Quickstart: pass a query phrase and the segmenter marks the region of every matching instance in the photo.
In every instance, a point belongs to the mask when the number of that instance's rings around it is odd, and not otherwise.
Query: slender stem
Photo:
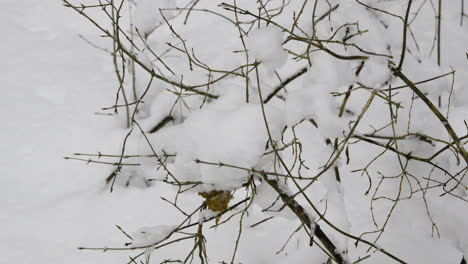
[[[412,89],[414,93],[418,95],[422,100],[430,109],[439,120],[447,131],[450,136],[454,142],[458,150],[464,159],[468,165],[468,152],[466,151],[461,143],[461,141],[457,134],[443,114],[441,114],[437,108],[426,96],[421,90],[417,88],[415,84],[412,82],[398,69],[392,68],[394,75],[398,77],[404,82]]]
[[[400,60],[399,64],[397,68],[399,71],[402,68],[405,56],[407,40],[407,36],[408,20],[409,15],[412,2],[412,0],[409,0],[405,16],[404,22],[403,35],[402,48]]]
[[[441,61],[441,28],[442,10],[442,0],[439,0],[438,9],[438,18],[437,16],[438,25],[437,30],[438,28],[437,36],[438,34],[437,41],[437,62],[440,67]]]

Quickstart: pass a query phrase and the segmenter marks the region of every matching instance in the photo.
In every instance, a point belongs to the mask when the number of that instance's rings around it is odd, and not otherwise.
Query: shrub
[[[111,55],[118,83],[115,104],[105,109],[121,114],[127,129],[120,154],[91,154],[90,163],[109,158],[114,167],[106,180],[111,192],[118,186],[140,186],[151,189],[153,181],[163,183],[174,191],[174,198],[163,198],[181,212],[174,226],[145,227],[130,235],[121,229],[130,241],[122,248],[85,248],[109,250],[140,250],[139,254],[130,258],[133,264],[145,257],[147,262],[162,248],[181,243],[180,254],[164,260],[161,255],[156,254],[162,263],[207,262],[214,259],[223,263],[258,263],[270,257],[240,252],[240,244],[245,243],[263,248],[250,235],[248,241],[241,239],[244,233],[256,233],[260,225],[268,226],[269,238],[286,243],[276,254],[289,263],[356,263],[362,261],[377,263],[437,262],[418,251],[436,247],[423,241],[428,234],[453,241],[460,255],[468,253],[467,227],[459,231],[449,223],[461,223],[466,211],[468,153],[465,148],[468,138],[466,131],[466,75],[458,75],[455,83],[455,70],[467,70],[464,46],[468,37],[463,9],[452,3],[442,10],[442,1],[307,1],[261,1],[235,0],[230,2],[202,1],[109,0],[87,5],[64,0],[65,4],[100,29],[112,43]],[[224,228],[231,230],[232,255],[226,256],[207,246],[207,235]],[[294,235],[304,247],[290,250],[289,256],[282,255]],[[466,209],[457,216],[442,208],[451,207]],[[298,225],[288,238],[283,230],[291,224]],[[216,231],[205,227],[213,219]],[[462,37],[454,37],[455,30],[463,30]],[[107,20],[98,19],[90,14],[103,15]],[[420,249],[411,249],[416,240]],[[180,197],[192,197],[185,201]]]

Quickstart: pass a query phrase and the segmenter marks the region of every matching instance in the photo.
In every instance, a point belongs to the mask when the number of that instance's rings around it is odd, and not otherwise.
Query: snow
[[[151,245],[156,245],[170,235],[174,231],[177,226],[165,225],[156,225],[158,226],[143,227],[139,228],[136,232],[131,235],[132,239],[131,247],[145,247]]]
[[[184,41],[194,62],[211,66],[210,70],[188,62],[188,56],[167,43],[182,48],[182,41],[165,24],[159,9],[187,6],[191,1],[161,1],[139,0],[122,14],[122,26],[129,22],[129,13],[145,40],[135,40],[143,49],[134,53],[144,64],[171,80],[189,85],[197,85],[220,78],[227,72],[235,73],[218,82],[197,89],[215,94],[219,99],[209,99],[188,92],[155,78],[135,117],[145,134],[134,125],[124,153],[143,157],[124,159],[112,193],[106,179],[117,167],[87,161],[119,162],[116,158],[72,154],[81,153],[120,155],[124,139],[130,130],[125,125],[125,110],[121,108],[118,115],[101,109],[114,105],[118,87],[111,56],[93,45],[111,50],[111,43],[93,26],[59,1],[5,0],[0,3],[0,29],[6,37],[1,43],[5,63],[0,64],[3,102],[0,163],[1,255],[5,263],[91,263],[127,263],[129,256],[139,252],[109,250],[123,247],[130,240],[116,225],[132,236],[131,247],[141,247],[162,242],[205,200],[197,192],[228,190],[233,194],[229,207],[250,195],[251,199],[222,216],[215,229],[213,221],[202,225],[210,262],[230,261],[239,231],[239,217],[246,209],[235,263],[327,263],[328,257],[316,246],[309,247],[309,238],[303,230],[295,231],[302,224],[267,183],[252,170],[283,173],[281,177],[268,176],[299,203],[314,222],[310,228],[313,232],[318,223],[349,264],[369,254],[368,263],[391,263],[382,250],[390,252],[408,263],[460,263],[462,255],[468,257],[467,192],[468,177],[463,176],[465,162],[450,149],[431,161],[457,175],[460,185],[444,172],[418,160],[401,160],[390,150],[351,138],[346,150],[334,165],[339,169],[340,181],[332,168],[315,179],[335,152],[335,140],[340,145],[354,123],[374,88],[379,92],[354,133],[363,136],[374,133],[385,138],[369,138],[415,156],[428,157],[451,141],[444,126],[451,125],[461,138],[466,134],[468,64],[464,44],[468,39],[468,19],[460,26],[458,4],[443,1],[441,66],[437,65],[436,50],[432,51],[435,13],[427,1],[414,1],[411,29],[417,42],[411,37],[402,71],[413,81],[423,81],[456,70],[455,78],[451,75],[418,85],[450,123],[441,122],[409,88],[393,89],[391,98],[404,107],[391,109],[399,121],[390,126],[389,103],[380,96],[388,94],[387,87],[404,86],[403,82],[392,75],[391,66],[400,60],[402,21],[397,17],[368,9],[353,1],[318,1],[317,17],[330,9],[327,3],[340,6],[316,25],[317,32],[312,32],[312,1],[308,5],[294,32],[302,36],[315,34],[328,49],[344,56],[367,55],[369,60],[340,60],[312,46],[310,56],[297,57],[291,53],[304,54],[308,45],[287,39],[293,21],[303,3],[292,1],[274,21],[285,28],[257,20],[251,28],[246,26],[252,17],[240,16],[250,64],[258,60],[259,86],[254,66],[236,69],[247,62],[232,12],[218,6],[218,1],[200,0],[184,24],[186,11],[163,10],[165,17]],[[156,251],[145,251],[153,264],[176,257],[183,259],[193,247],[193,238]],[[151,77],[137,66],[134,92],[129,78],[123,85],[131,101],[144,93]],[[356,236],[386,227],[373,250],[340,234],[335,227]],[[260,103],[259,88],[264,99],[280,83],[306,65],[308,72],[290,83],[267,104]],[[406,12],[407,1],[360,1],[401,16]],[[348,40],[369,52],[363,53],[353,47],[326,41],[344,23],[351,23],[339,30],[333,39],[342,40],[358,30],[364,31]],[[178,187],[170,184],[169,172],[182,182],[201,182],[177,195]],[[187,223],[195,225],[215,215],[211,210],[201,209]],[[258,2],[238,0],[237,5],[258,14]],[[97,9],[85,9],[100,23],[106,23],[106,15]],[[426,133],[426,139],[413,135],[395,142],[384,139],[408,133]],[[344,95],[352,85],[353,91],[347,102],[345,114],[339,117]],[[147,132],[169,115],[173,118],[154,134]],[[275,13],[283,1],[274,0],[265,5]],[[313,204],[334,226],[327,225],[308,203]],[[176,237],[198,232],[194,227],[172,235]],[[379,232],[363,235],[368,241],[375,241]],[[167,162],[165,167],[160,166],[152,150]],[[159,54],[173,74],[148,50]],[[94,247],[108,250],[77,250],[78,247]],[[199,10],[218,10],[224,17]],[[84,159],[84,161],[64,160],[64,156]],[[279,157],[286,163],[288,171],[282,167]],[[393,210],[395,196],[401,198]],[[426,2],[417,15],[414,10]],[[295,176],[294,180],[283,176],[289,173]],[[244,77],[248,69],[249,83]],[[443,192],[453,188],[451,195]],[[407,175],[400,177],[403,168]],[[246,104],[246,90],[250,97]]]
[[[286,61],[287,57],[287,53],[282,47],[283,38],[283,34],[280,29],[272,26],[268,26],[257,29],[250,33],[249,37],[247,41],[248,52],[257,60],[272,68],[278,68],[282,66]]]
[[[142,226],[154,224],[171,224],[168,220],[156,221],[162,212],[168,217],[176,215],[164,201],[155,201],[153,193],[139,189],[117,195],[109,194],[103,180],[110,172],[110,168],[103,166],[87,166],[80,162],[67,161],[62,158],[74,152],[110,151],[109,146],[118,145],[126,132],[121,133],[122,123],[109,117],[95,114],[101,107],[112,105],[113,99],[107,96],[115,92],[113,69],[108,55],[90,46],[77,35],[81,34],[99,44],[106,43],[96,36],[97,32],[73,12],[63,7],[59,1],[6,1],[0,2],[0,26],[5,38],[0,45],[7,56],[5,62],[0,65],[3,99],[1,115],[4,120],[0,139],[3,151],[0,155],[0,201],[2,234],[0,238],[2,262],[35,263],[63,263],[64,258],[73,263],[115,263],[122,260],[122,256],[78,251],[79,246],[104,246],[108,244],[123,245],[124,236],[114,227],[117,223],[127,230],[135,230]],[[140,206],[150,208],[159,203],[161,211],[149,213]],[[163,189],[158,194],[162,196],[169,193]]]
[[[136,6],[133,16],[135,21],[134,22],[135,26],[142,36],[148,35],[150,33],[163,23],[164,23],[163,15],[168,19],[172,18],[174,14],[175,10],[160,10],[163,9],[171,9],[176,8],[175,1],[171,0],[162,0],[158,1],[144,0],[138,0]]]
[[[329,85],[318,84],[311,86],[309,80],[311,79],[309,74],[303,83],[303,87],[304,88],[292,91],[286,100],[286,116],[288,125],[292,126],[298,123],[304,119],[308,119],[312,118],[318,125],[320,133],[325,137],[341,137],[346,124],[343,120],[338,117],[339,109],[339,103],[330,96],[331,91]]]
[[[259,105],[244,105],[228,108],[223,104],[219,106],[215,104],[197,112],[192,112],[189,118],[185,120],[181,128],[183,137],[177,140],[176,152],[178,153],[175,163],[175,175],[181,175],[181,180],[201,181],[209,185],[215,186],[219,189],[233,189],[238,188],[248,179],[248,172],[233,168],[200,164],[194,164],[196,159],[215,163],[219,162],[230,165],[235,164],[240,167],[248,169],[254,167],[258,162],[264,151],[268,136],[263,120],[262,112]],[[277,138],[284,126],[282,120],[273,120],[281,115],[280,110],[268,106],[265,111],[269,117],[271,133]]]
[[[201,211],[200,211],[198,215],[198,222],[199,224],[203,224],[206,221],[212,218],[217,216],[219,213],[220,212],[215,212],[209,209],[205,209]]]

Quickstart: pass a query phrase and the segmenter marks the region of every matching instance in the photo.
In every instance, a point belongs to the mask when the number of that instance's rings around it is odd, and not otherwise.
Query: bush
[[[468,77],[458,74],[455,82],[455,70],[468,70],[462,43],[468,41],[467,26],[463,22],[463,6],[438,1],[282,1],[278,0],[262,1],[235,0],[228,3],[194,0],[190,1],[110,0],[88,5],[63,0],[65,4],[100,29],[112,42],[111,55],[117,79],[115,105],[104,109],[120,114],[127,129],[120,154],[93,154],[88,161],[97,163],[106,158],[114,167],[106,180],[111,192],[118,186],[152,188],[153,182],[162,183],[175,192],[173,198],[163,198],[180,212],[180,219],[174,219],[175,225],[145,227],[130,235],[120,228],[130,242],[121,248],[81,248],[109,250],[140,250],[139,254],[130,258],[133,264],[144,258],[155,263],[185,262],[256,263],[266,262],[311,263],[441,263],[426,251],[436,250],[438,241],[451,241],[453,250],[440,257],[444,260],[461,259],[468,251],[466,212],[468,157],[465,145],[468,141],[465,98],[468,94],[464,87]],[[225,228],[232,254],[226,256],[219,240],[208,247],[207,238]],[[268,233],[267,238],[285,245],[272,251],[254,239],[261,230]],[[178,255],[165,260],[162,249],[178,244]],[[297,241],[296,248],[288,244],[294,236]],[[216,229],[205,228],[212,220]],[[250,246],[258,247],[259,253],[249,250]]]

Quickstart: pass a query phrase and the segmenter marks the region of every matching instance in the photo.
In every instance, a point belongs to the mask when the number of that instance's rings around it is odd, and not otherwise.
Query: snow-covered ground
[[[146,192],[136,191],[119,195],[116,201],[115,195],[101,189],[108,169],[100,166],[84,166],[84,163],[64,160],[63,158],[75,151],[93,151],[106,144],[105,140],[118,125],[106,116],[94,115],[106,103],[112,104],[108,96],[115,89],[113,72],[108,55],[90,46],[78,37],[80,33],[91,38],[97,38],[92,27],[71,11],[63,7],[60,1],[30,1],[2,0],[0,4],[0,27],[3,37],[0,45],[3,57],[0,67],[2,99],[1,110],[2,120],[0,166],[0,245],[0,263],[116,263],[117,256],[80,252],[76,247],[86,245],[97,245],[121,238],[114,224],[123,225],[137,223],[134,228],[160,218],[161,210],[150,213],[142,207],[133,206],[137,199],[139,204],[154,207],[159,201],[151,201]]]
[[[140,252],[112,251],[81,251],[77,247],[123,247],[128,240],[115,226],[120,225],[131,234],[143,226],[174,225],[180,222],[180,212],[159,197],[174,197],[174,189],[156,181],[150,188],[118,186],[111,194],[104,181],[111,171],[110,166],[63,159],[73,153],[119,152],[122,141],[127,132],[122,121],[107,115],[100,108],[113,105],[117,85],[111,56],[87,43],[79,34],[97,44],[109,48],[109,43],[98,37],[101,33],[75,12],[64,7],[60,0],[0,0],[0,22],[2,61],[0,65],[0,82],[2,94],[1,115],[3,123],[0,140],[0,263],[56,264],[63,263],[127,263],[130,256]],[[216,158],[242,162],[243,167],[254,167],[263,152],[266,133],[258,105],[239,106],[233,93],[218,87],[229,98],[218,104],[214,103],[188,117],[178,133],[196,133],[205,137],[182,137],[175,143],[178,156],[174,166],[184,175],[192,173],[195,167],[183,167],[200,156],[217,163]],[[431,226],[421,197],[402,203],[397,208],[385,234],[378,244],[408,263],[438,263],[459,264],[463,254],[468,254],[468,224],[467,203],[455,198],[434,195],[427,198],[432,214],[440,230],[441,238],[431,237]],[[275,195],[263,184],[258,188],[259,200],[246,219],[236,262],[247,263],[303,263],[307,260],[322,261],[326,260],[317,246],[309,247],[307,235],[297,235],[281,254],[275,254],[299,224],[289,211],[257,227],[250,227],[255,223],[273,214],[263,214],[260,209],[270,204]],[[358,234],[369,230],[368,197],[361,196],[367,185],[367,178],[354,174],[343,172],[342,188],[324,180],[311,196],[323,196],[327,187],[331,219],[351,233]],[[461,76],[468,68],[462,49],[468,38],[466,25],[457,29],[445,27],[443,45],[443,70],[412,70],[411,66],[418,67],[414,59],[408,58],[408,74],[419,80],[445,72],[452,64]],[[282,32],[269,29],[254,31],[246,45],[252,45],[253,56],[271,67],[280,68],[286,61],[286,53],[281,47]],[[271,128],[278,136],[284,123],[291,125],[329,106],[310,93],[301,91],[298,82],[291,93],[285,107],[287,114]],[[207,231],[208,254],[213,263],[230,260],[239,227],[238,220]],[[453,114],[457,131],[462,135],[467,112],[466,87],[457,82]],[[222,185],[216,177],[220,171],[211,168],[191,176],[214,182],[223,188],[232,188],[239,183],[239,176],[226,169]],[[183,259],[191,248],[191,243],[182,243],[177,247],[153,254],[154,263],[170,257]],[[314,159],[325,153],[325,145],[304,139],[305,148],[310,147],[305,155],[313,166],[320,166]],[[212,48],[197,53],[202,59],[222,53],[231,43],[218,43],[224,38],[216,38]],[[319,137],[339,126],[332,123],[326,132],[298,127],[298,135]],[[318,71],[305,78],[313,83],[315,74],[333,82],[347,77]],[[198,205],[204,200],[194,192],[181,198],[181,204]],[[186,36],[195,37],[194,46],[203,46],[203,32],[187,31]],[[377,253],[367,263],[393,263],[389,258]],[[448,8],[447,23],[456,24],[456,8]],[[237,61],[229,57],[221,65],[228,68],[245,60],[242,55]],[[274,53],[279,56],[269,61],[272,56],[262,49],[271,39]],[[187,146],[207,146],[211,141],[220,143],[211,148],[187,150]],[[379,77],[366,68],[370,83]],[[365,153],[354,153],[354,161],[367,158]],[[152,137],[156,141],[171,138],[172,134]],[[307,108],[310,99],[319,105],[319,109]],[[364,100],[349,103],[358,110]],[[354,241],[339,241],[343,247],[351,246]],[[378,108],[369,117],[379,121]],[[351,251],[352,256],[365,255],[362,250]],[[271,114],[279,110],[268,105],[266,110]],[[274,76],[269,67],[260,74]],[[229,141],[224,141],[224,134],[233,133]],[[283,77],[294,71],[283,69]],[[188,74],[187,81],[200,78]],[[200,20],[192,23],[202,25],[208,21]],[[420,20],[421,25],[419,33],[427,29]],[[320,222],[327,233],[332,230]],[[234,31],[220,33],[232,36]],[[249,149],[238,149],[245,143]],[[167,29],[161,36],[171,35]],[[239,41],[235,49],[243,49]],[[344,167],[347,172],[357,168]],[[344,196],[333,196],[344,191]],[[211,26],[222,28],[224,24]]]

